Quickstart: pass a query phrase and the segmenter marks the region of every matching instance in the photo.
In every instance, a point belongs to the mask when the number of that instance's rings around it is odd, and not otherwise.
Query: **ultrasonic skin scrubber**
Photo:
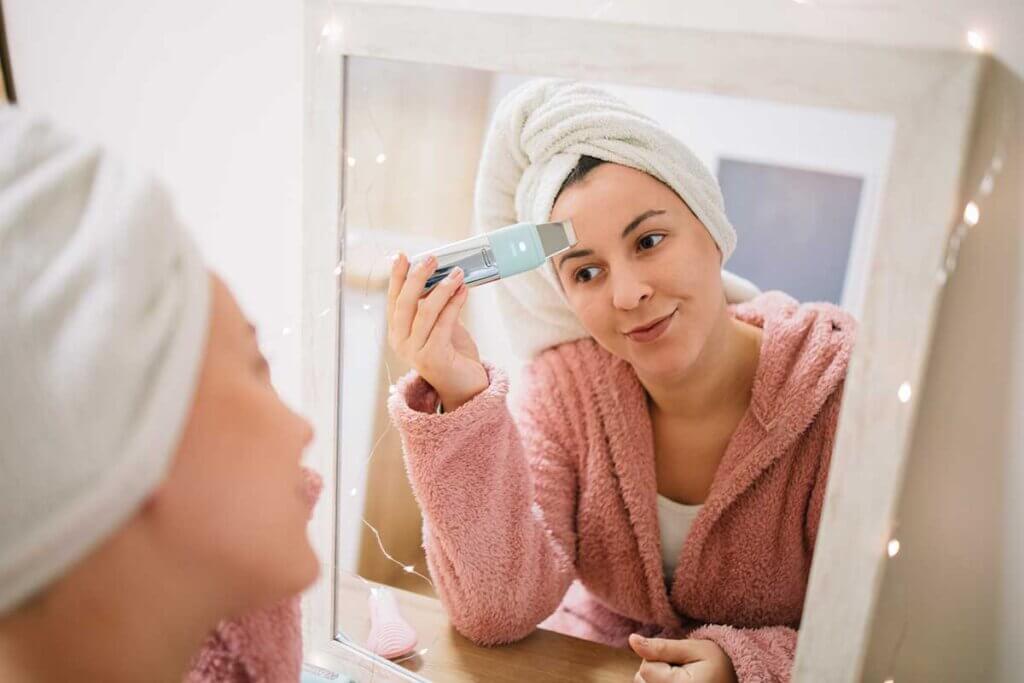
[[[494,231],[457,242],[420,254],[411,259],[412,263],[420,262],[432,254],[437,257],[438,265],[427,281],[422,293],[427,294],[457,266],[464,272],[464,283],[471,287],[505,278],[540,267],[548,259],[574,246],[577,241],[571,220],[543,224],[521,223],[504,227]]]

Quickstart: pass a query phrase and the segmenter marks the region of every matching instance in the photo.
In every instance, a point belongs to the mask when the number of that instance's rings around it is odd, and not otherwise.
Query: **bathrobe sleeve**
[[[798,631],[789,627],[775,626],[752,629],[744,629],[721,625],[709,625],[697,629],[689,634],[688,638],[709,640],[716,643],[729,657],[736,672],[739,683],[786,683],[790,682]]]
[[[222,621],[207,638],[202,648],[193,661],[183,683],[273,683],[298,681],[301,674],[302,651],[300,597],[294,596],[276,604],[233,619]],[[321,491],[322,483],[320,476],[311,470],[305,469],[305,492],[311,511]]]
[[[563,446],[536,416],[556,411],[527,410],[517,426],[507,406],[508,380],[504,373],[488,364],[489,387],[454,412],[436,415],[437,396],[432,387],[414,372],[400,381],[388,405],[402,439],[410,482],[424,516],[424,542],[429,565],[441,599],[455,628],[469,639],[487,645],[512,642],[528,635],[556,609],[575,575],[575,544],[576,469]],[[531,381],[524,404],[544,389]]]

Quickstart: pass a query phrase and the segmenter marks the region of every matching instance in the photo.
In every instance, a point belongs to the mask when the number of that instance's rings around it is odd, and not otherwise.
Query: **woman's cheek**
[[[598,338],[607,337],[607,328],[614,323],[609,320],[609,316],[605,310],[592,301],[584,301],[576,311],[577,316],[583,326],[591,336]]]

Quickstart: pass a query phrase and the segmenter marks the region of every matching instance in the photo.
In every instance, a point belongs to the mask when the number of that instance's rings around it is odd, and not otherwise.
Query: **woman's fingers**
[[[455,331],[461,312],[468,297],[468,287],[459,279],[460,284],[439,314],[429,335],[425,347],[433,344],[446,342],[453,339]]]
[[[689,675],[681,669],[662,662],[654,662],[646,661],[642,663],[636,676],[645,683],[679,683],[683,681],[688,681]]]
[[[390,325],[393,316],[398,296],[407,275],[409,266],[408,260],[404,253],[400,252],[393,256],[387,294],[387,319]]]
[[[631,647],[638,655],[646,660],[650,660],[678,665],[686,664],[704,659],[702,655],[700,644],[694,640],[683,640],[652,638],[645,638],[633,633],[629,638],[629,643]]]
[[[427,280],[436,267],[436,258],[432,255],[422,261],[409,267],[404,281],[396,298],[393,314],[390,319],[391,325],[389,331],[392,340],[400,346],[404,345],[405,341],[409,336],[417,311],[422,292]]]
[[[455,268],[425,297],[419,300],[417,305],[418,309],[414,318],[408,339],[408,348],[414,352],[418,351],[425,346],[438,319],[442,312],[463,283],[463,271],[459,268]]]

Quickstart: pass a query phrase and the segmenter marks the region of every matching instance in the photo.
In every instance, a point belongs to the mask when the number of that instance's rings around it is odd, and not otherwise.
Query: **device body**
[[[534,269],[542,265],[547,259],[564,251],[575,245],[577,240],[570,221],[543,224],[519,223],[453,243],[418,255],[411,259],[413,263],[419,262],[432,254],[437,258],[438,265],[425,284],[423,294],[428,293],[456,267],[461,268],[464,274],[464,281],[467,286],[477,286]]]

